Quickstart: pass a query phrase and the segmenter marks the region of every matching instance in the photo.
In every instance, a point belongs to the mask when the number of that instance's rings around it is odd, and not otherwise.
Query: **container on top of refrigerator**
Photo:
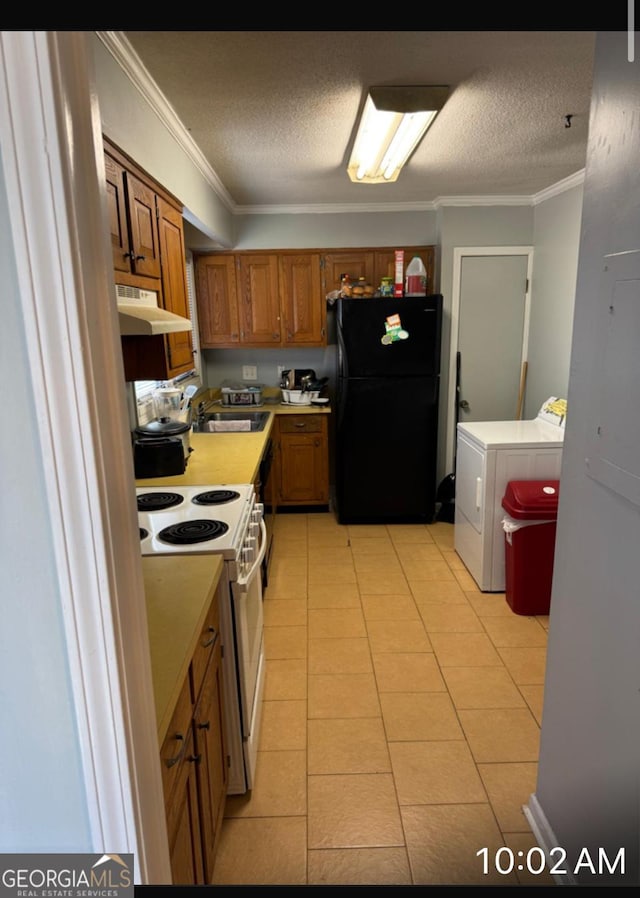
[[[427,292],[427,276],[426,269],[422,260],[418,255],[413,257],[406,270],[405,283],[405,296],[426,296]]]
[[[404,250],[394,250],[394,277],[395,277],[393,293],[393,297],[402,297],[404,292]]]

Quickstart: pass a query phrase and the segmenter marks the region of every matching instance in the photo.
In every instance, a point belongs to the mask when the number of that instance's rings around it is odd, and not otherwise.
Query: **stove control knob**
[[[245,544],[245,550],[248,556],[248,560],[251,564],[255,560],[256,554],[256,539],[253,537],[247,537]]]
[[[252,519],[258,522],[264,517],[264,507],[263,503],[255,503],[252,513]]]
[[[250,566],[252,561],[250,554],[250,548],[244,547],[241,554],[242,556],[242,566],[243,572],[247,570]]]
[[[249,524],[249,537],[255,541],[259,530],[259,522],[254,521]]]

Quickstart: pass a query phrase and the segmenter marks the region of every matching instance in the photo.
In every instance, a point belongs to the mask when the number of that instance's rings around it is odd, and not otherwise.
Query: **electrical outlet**
[[[257,381],[257,366],[242,366],[242,376],[243,380],[248,381]]]
[[[281,377],[285,369],[285,366],[281,365],[278,365],[277,368],[277,373],[278,377]]]

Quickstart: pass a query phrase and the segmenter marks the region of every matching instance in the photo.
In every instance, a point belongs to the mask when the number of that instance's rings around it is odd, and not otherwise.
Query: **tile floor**
[[[453,524],[343,526],[330,513],[278,515],[276,522],[272,568],[264,603],[267,668],[262,727],[255,788],[246,796],[228,796],[214,876],[215,884],[490,885],[554,885],[553,880],[517,872],[483,874],[478,850],[488,847],[490,859],[501,846],[526,851],[537,844],[521,808],[535,789],[548,619],[514,615],[502,594],[481,593],[453,549]]]

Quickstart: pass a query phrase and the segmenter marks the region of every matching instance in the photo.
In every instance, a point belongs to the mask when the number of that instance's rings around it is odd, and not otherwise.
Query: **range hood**
[[[161,308],[158,303],[158,294],[154,291],[120,285],[116,285],[117,306],[119,314],[120,334],[124,336],[140,335],[147,336],[171,333],[191,331],[192,323],[188,318],[184,318]]]

